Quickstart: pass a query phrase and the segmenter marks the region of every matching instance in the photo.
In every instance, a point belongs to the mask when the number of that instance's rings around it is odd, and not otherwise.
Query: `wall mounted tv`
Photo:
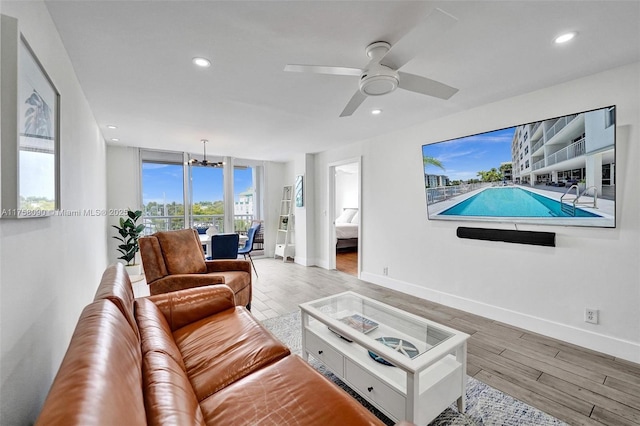
[[[615,228],[615,195],[616,177],[615,168],[616,110],[615,106],[596,109],[430,144],[422,145],[422,152],[428,219],[434,220],[500,222],[550,225]]]

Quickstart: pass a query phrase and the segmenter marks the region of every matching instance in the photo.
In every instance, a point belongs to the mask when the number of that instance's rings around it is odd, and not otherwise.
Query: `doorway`
[[[354,276],[359,277],[360,267],[361,239],[361,163],[359,158],[331,164],[329,170],[330,181],[329,202],[329,211],[330,253],[329,257],[330,269],[335,269]]]

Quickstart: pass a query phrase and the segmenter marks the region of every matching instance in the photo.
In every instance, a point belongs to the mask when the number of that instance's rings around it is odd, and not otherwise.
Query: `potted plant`
[[[578,182],[578,189],[581,194],[586,188],[586,183],[585,179],[580,179]]]
[[[141,275],[141,265],[135,263],[136,258],[136,254],[139,250],[139,245],[138,240],[144,229],[144,224],[136,225],[142,214],[141,210],[134,211],[127,209],[127,217],[121,217],[119,220],[119,226],[111,225],[117,229],[119,235],[112,237],[122,242],[118,246],[118,251],[123,255],[118,258],[126,262],[125,268],[130,275]]]

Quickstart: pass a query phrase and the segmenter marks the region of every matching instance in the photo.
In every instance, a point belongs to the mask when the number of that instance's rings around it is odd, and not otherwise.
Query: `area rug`
[[[473,378],[468,376],[466,395],[466,412],[462,414],[458,412],[455,403],[448,408],[429,425],[433,426],[450,425],[466,426],[471,425],[546,426],[565,425],[565,423],[551,416]],[[267,328],[295,354],[301,355],[301,328],[300,311],[261,321],[263,325]],[[319,362],[311,357],[310,364],[317,370],[350,394],[386,424],[393,426],[394,422],[370,404],[329,371]]]

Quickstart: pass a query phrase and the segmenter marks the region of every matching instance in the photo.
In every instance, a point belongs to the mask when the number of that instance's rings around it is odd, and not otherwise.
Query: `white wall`
[[[117,230],[111,225],[119,225],[120,210],[132,209],[133,210],[142,209],[141,194],[141,183],[139,151],[137,148],[108,145],[106,150],[107,172],[107,203],[108,209],[113,210],[116,214],[108,217],[108,237],[107,241],[109,262],[112,263],[119,261],[120,254],[117,250],[118,240],[111,238],[117,234]],[[138,253],[136,262],[139,262],[140,258]]]
[[[294,199],[293,209],[294,215],[294,233],[293,240],[295,244],[295,263],[307,266],[315,265],[315,229],[314,225],[315,211],[314,186],[314,170],[315,154],[300,154],[292,161],[287,164],[285,178],[285,185],[293,185],[295,191],[295,181],[297,176],[303,175],[303,206],[299,207],[295,206],[295,192]]]
[[[106,220],[104,216],[81,215],[19,220],[0,219],[0,425],[29,424],[35,420],[63,357],[82,309],[91,302],[103,271],[107,264]],[[19,27],[61,95],[60,183],[61,187],[61,208],[66,212],[106,209],[106,179],[104,142],[55,27],[44,4],[40,2],[12,2],[2,1],[0,13],[19,19]]]
[[[336,169],[335,184],[335,192],[336,198],[335,213],[336,217],[340,215],[344,208],[359,208],[358,179],[358,172],[343,172],[338,166]]]
[[[317,211],[316,230],[318,265],[323,266],[328,263],[327,172],[329,163],[362,155],[363,182],[362,213],[362,279],[532,330],[627,359],[640,362],[640,197],[637,168],[640,163],[639,132],[640,63],[631,65],[459,113],[376,138],[317,155],[316,170]],[[601,229],[569,227],[517,226],[521,230],[557,232],[556,248],[457,239],[456,232],[459,223],[427,220],[421,154],[421,144],[439,141],[604,106],[617,104],[617,229]],[[584,307],[600,309],[600,325],[587,324],[583,321]],[[473,223],[478,226],[512,229],[514,225]],[[381,275],[384,266],[388,267],[389,276]]]
[[[275,252],[275,245],[278,222],[278,218],[280,213],[280,202],[282,198],[283,185],[293,185],[293,181],[288,178],[293,172],[287,171],[289,167],[289,163],[271,162],[265,162],[265,188],[263,192],[264,196],[265,211],[264,218],[264,251],[266,257],[273,257]]]

